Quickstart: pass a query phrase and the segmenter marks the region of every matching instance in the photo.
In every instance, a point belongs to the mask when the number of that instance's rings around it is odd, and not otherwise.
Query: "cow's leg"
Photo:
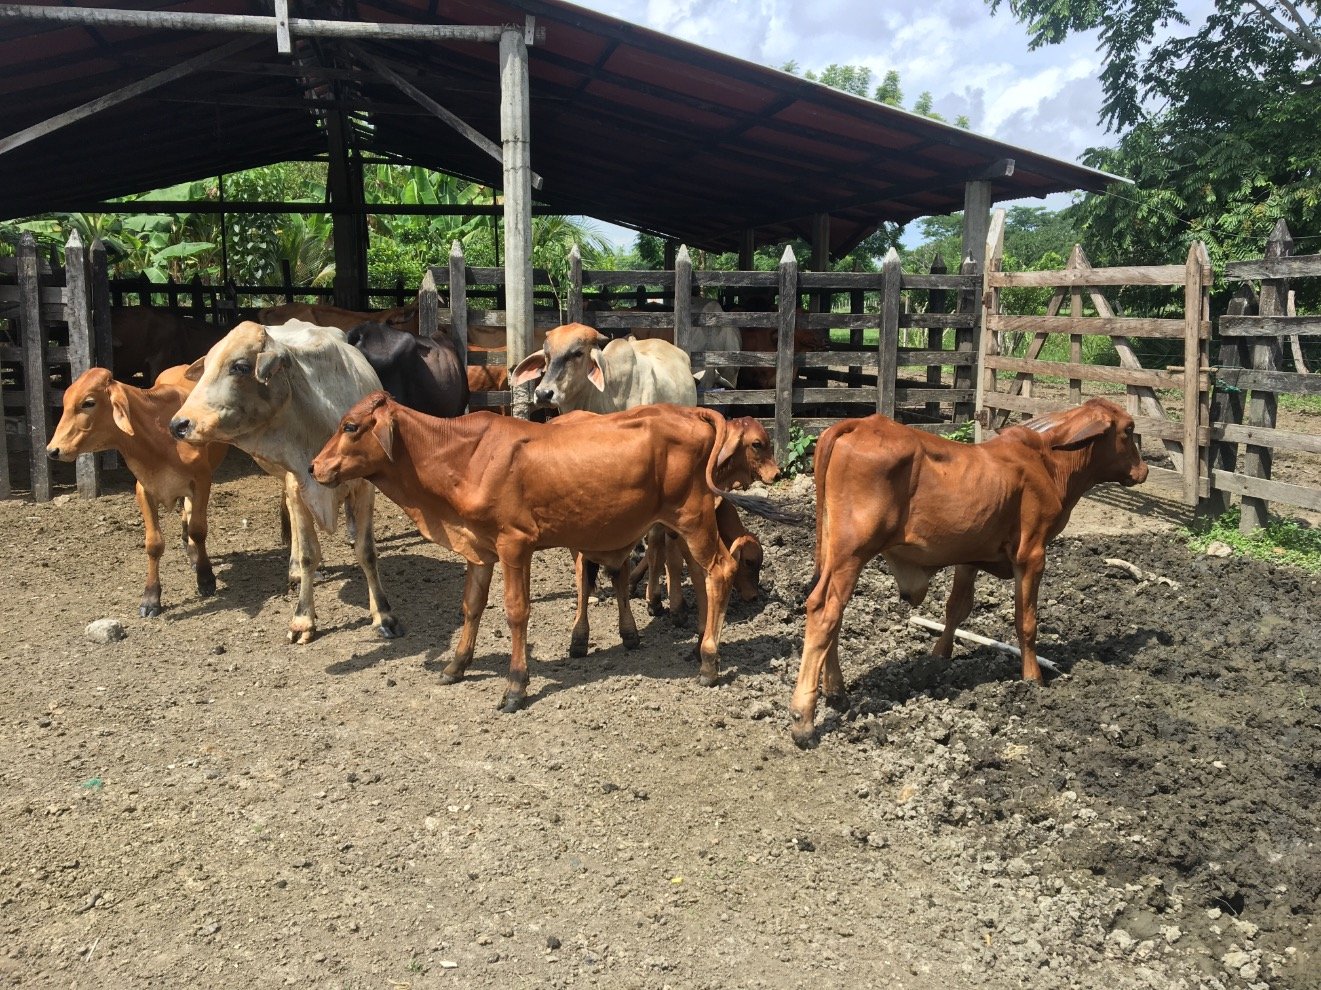
[[[454,657],[442,672],[441,683],[446,684],[455,683],[462,679],[473,657],[480,620],[487,604],[494,568],[492,564],[477,564],[469,563],[466,570],[463,598],[463,623]]]
[[[570,657],[580,658],[586,656],[588,652],[590,631],[588,611],[588,601],[591,590],[587,580],[587,559],[581,552],[573,551],[574,561],[576,601],[576,609],[569,650]]]
[[[690,556],[704,574],[705,602],[699,601],[701,616],[699,653],[700,657],[699,682],[702,686],[714,686],[718,680],[719,644],[728,597],[737,566],[718,536],[713,513],[709,513],[704,520],[695,525],[675,527],[686,544]],[[698,582],[694,570],[694,586]]]
[[[1022,657],[1022,678],[1026,681],[1041,684],[1042,676],[1036,655],[1037,621],[1037,597],[1045,563],[1045,547],[1032,549],[1014,562],[1015,601],[1015,621]]]
[[[684,561],[686,553],[681,540],[676,534],[666,533],[663,545],[663,552],[670,619],[675,626],[683,624],[686,607],[682,583]],[[696,580],[694,571],[694,584]]]
[[[204,478],[195,483],[193,496],[183,500],[183,521],[188,554],[195,572],[199,595],[207,597],[215,593],[216,581],[206,548],[208,530],[207,517],[210,489],[210,478]]]
[[[153,617],[161,614],[161,588],[159,574],[159,562],[164,549],[164,538],[160,528],[158,509],[155,499],[149,495],[140,482],[135,485],[135,497],[143,518],[145,535],[144,542],[148,560],[146,583],[140,605],[139,614],[143,617]]]
[[[349,484],[346,499],[346,519],[353,524],[354,536],[352,543],[357,561],[367,581],[373,627],[381,638],[397,638],[404,634],[403,626],[392,613],[379,576],[379,563],[374,537],[374,503],[375,491],[366,481]]]
[[[631,590],[629,560],[626,554],[617,567],[608,570],[613,583],[619,616],[619,629],[622,642],[626,649],[636,649],[640,644],[640,636],[631,610],[630,601]]]
[[[969,616],[974,603],[974,584],[978,569],[975,565],[963,564],[956,566],[946,609],[945,626],[932,652],[936,656],[946,659],[951,657],[957,627]]]
[[[286,477],[286,499],[290,513],[291,529],[291,546],[297,556],[291,559],[291,573],[296,565],[299,584],[299,596],[289,628],[288,639],[290,643],[307,644],[315,637],[316,621],[313,599],[315,573],[322,559],[313,517],[297,493],[297,483],[292,474]]]
[[[530,610],[530,550],[502,558],[502,574],[504,582],[504,600],[511,641],[511,657],[506,689],[501,701],[501,712],[512,713],[518,710],[524,698],[529,678],[527,667],[527,629]]]
[[[651,528],[646,537],[645,563],[646,571],[646,600],[649,613],[653,615],[660,615],[663,611],[660,585],[664,559],[669,535],[663,527],[656,525]]]
[[[850,599],[866,558],[855,553],[838,558],[824,561],[816,583],[806,603],[806,625],[803,651],[799,673],[790,706],[791,730],[795,743],[801,747],[808,745],[813,738],[816,703],[824,669],[834,667],[826,691],[843,690],[842,676],[839,672],[837,655],[838,641],[844,608]]]

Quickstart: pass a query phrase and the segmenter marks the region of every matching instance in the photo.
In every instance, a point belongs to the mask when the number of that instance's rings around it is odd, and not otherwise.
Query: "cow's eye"
[[[94,398],[89,397],[84,400],[81,405],[81,408],[88,409],[94,407],[96,403]]]
[[[752,445],[753,449],[758,451],[763,450],[765,446],[764,442],[758,440],[753,442]]]
[[[571,359],[578,359],[583,356],[583,352],[581,349],[577,349],[573,351],[567,356]]]
[[[1131,436],[1135,433],[1135,424],[1129,424],[1125,430],[1126,435]]]
[[[343,426],[343,432],[346,434],[353,434],[357,432],[358,428],[358,424],[351,422],[346,422]]]
[[[252,370],[251,364],[244,360],[236,360],[230,366],[230,371],[231,375],[240,376],[245,376],[251,374]]]

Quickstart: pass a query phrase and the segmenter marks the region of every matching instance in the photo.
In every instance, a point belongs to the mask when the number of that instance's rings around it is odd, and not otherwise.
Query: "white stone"
[[[122,624],[118,620],[110,618],[103,618],[89,623],[85,629],[85,634],[88,639],[98,643],[107,644],[124,639],[127,634]]]

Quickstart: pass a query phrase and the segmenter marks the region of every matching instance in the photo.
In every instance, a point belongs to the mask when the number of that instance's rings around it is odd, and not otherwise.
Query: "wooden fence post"
[[[850,315],[857,315],[863,314],[865,310],[865,292],[861,289],[850,290]],[[849,331],[849,348],[855,352],[863,349],[865,330],[860,326],[854,326]],[[849,366],[847,382],[849,387],[857,387],[863,384],[863,370],[861,366]]]
[[[985,394],[996,391],[995,371],[987,366],[986,356],[999,353],[994,334],[988,331],[989,317],[1000,313],[1000,290],[989,286],[989,274],[1001,271],[1003,263],[1005,210],[999,209],[994,212],[987,235],[981,304],[982,314],[980,339],[977,365],[978,373],[975,394],[976,419],[975,440],[980,443],[984,438],[984,427],[979,417]]]
[[[1277,397],[1275,392],[1254,386],[1246,408],[1245,425],[1274,429],[1276,424]],[[1285,279],[1262,279],[1257,313],[1263,317],[1282,316],[1286,313],[1288,285]],[[1257,371],[1278,371],[1281,365],[1282,351],[1280,337],[1254,337],[1250,343],[1251,367]],[[1245,444],[1243,475],[1270,480],[1272,466],[1272,447]],[[1240,532],[1247,533],[1268,524],[1268,504],[1267,499],[1243,495]],[[1294,241],[1282,217],[1275,226],[1267,242],[1265,258],[1269,260],[1281,259],[1293,255]]]
[[[691,355],[692,323],[692,266],[691,255],[686,244],[680,245],[674,257],[673,266],[674,275],[673,316],[674,344],[686,353]]]
[[[94,346],[93,357],[94,363],[114,373],[113,354],[113,333],[111,311],[111,292],[109,280],[107,250],[99,237],[92,242],[90,254],[92,313]],[[113,470],[119,466],[119,456],[116,450],[108,450],[96,455],[102,470]]]
[[[1208,424],[1223,424],[1242,425],[1244,412],[1243,393],[1236,385],[1225,385],[1215,391]],[[1209,478],[1214,479],[1216,469],[1234,473],[1237,467],[1238,443],[1222,440],[1212,442],[1209,454]],[[1249,358],[1244,337],[1222,337],[1217,363],[1219,367],[1227,369],[1247,366]],[[1256,315],[1258,301],[1250,286],[1245,282],[1228,304],[1226,316]],[[1216,488],[1213,480],[1208,497],[1199,507],[1199,515],[1219,516],[1229,509],[1229,493]]]
[[[36,502],[49,501],[51,496],[49,462],[44,448],[49,438],[49,385],[46,354],[46,341],[41,312],[39,266],[35,239],[30,231],[21,236],[18,254],[18,274],[20,323],[23,351],[23,377],[25,389],[32,494]]]
[[[891,247],[884,259],[882,267],[882,298],[880,331],[878,345],[877,390],[876,408],[879,413],[891,417],[895,414],[900,305],[902,282],[901,262],[896,249]]]
[[[452,243],[449,259],[449,296],[451,319],[451,335],[463,365],[467,367],[468,314],[467,293],[466,289],[467,277],[466,263],[462,243],[456,238]]]
[[[575,242],[571,248],[569,256],[569,282],[567,290],[567,303],[565,315],[569,323],[584,323],[585,307],[583,295],[583,273],[581,256],[579,245]]]
[[[928,301],[927,312],[933,314],[948,312],[948,291],[941,289],[931,289],[928,293]],[[936,327],[927,329],[926,346],[928,350],[944,350],[944,329]],[[942,366],[937,364],[927,366],[925,378],[928,388],[940,388],[942,380]],[[946,263],[940,254],[936,254],[929,271],[933,275],[943,275],[947,273]],[[924,410],[928,416],[940,420],[940,401],[926,403]]]
[[[793,355],[794,332],[798,297],[798,268],[796,259],[791,247],[786,246],[778,267],[777,359],[775,381],[774,445],[777,462],[783,464],[788,454],[792,419],[792,388],[794,376]]]
[[[92,367],[94,350],[91,302],[86,252],[78,231],[74,229],[71,233],[66,248],[66,271],[65,312],[69,335],[70,383]],[[82,454],[77,457],[75,467],[78,491],[83,498],[93,499],[99,496],[99,475],[94,454]]]
[[[974,289],[964,289],[959,291],[957,313],[974,315],[974,326],[955,329],[955,352],[976,354],[980,345],[980,334],[983,326],[980,316],[982,309],[978,291]],[[955,365],[952,385],[955,390],[974,389],[976,368],[972,365]],[[958,424],[969,421],[975,413],[975,402],[954,402],[953,421]],[[963,261],[960,270],[961,275],[979,275],[977,262],[970,256]]]
[[[416,297],[418,326],[419,337],[433,339],[439,335],[439,295],[432,270],[428,267],[424,274]]]

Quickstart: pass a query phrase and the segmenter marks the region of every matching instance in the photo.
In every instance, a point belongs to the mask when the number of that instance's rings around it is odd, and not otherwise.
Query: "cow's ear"
[[[203,374],[205,365],[205,355],[194,361],[184,372],[184,378],[189,381],[196,382],[200,380]]]
[[[258,353],[253,376],[262,384],[267,386],[278,370],[288,367],[288,359],[283,353],[268,350]]]
[[[716,470],[720,469],[732,458],[739,448],[744,438],[744,425],[735,421],[726,421],[724,433],[725,439],[717,458],[716,465]]]
[[[513,385],[520,385],[539,377],[545,372],[547,361],[546,351],[543,349],[528,356],[514,368],[511,379]]]
[[[112,382],[109,387],[109,393],[113,422],[122,432],[129,436],[134,436],[134,431],[129,413],[126,394],[123,385],[118,382]]]
[[[1067,440],[1052,444],[1053,449],[1070,450],[1076,450],[1095,440],[1106,432],[1110,424],[1106,419],[1093,418],[1079,426]]]
[[[393,442],[394,424],[393,417],[389,415],[383,415],[378,411],[376,424],[373,429],[373,435],[380,445],[388,460],[393,461]]]
[[[593,348],[589,355],[589,367],[588,380],[599,392],[604,392],[605,388],[604,375],[602,366],[603,354],[599,348]]]

